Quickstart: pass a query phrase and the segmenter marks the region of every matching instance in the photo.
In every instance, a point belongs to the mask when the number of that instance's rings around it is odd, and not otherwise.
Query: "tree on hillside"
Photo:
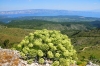
[[[8,46],[9,42],[9,41],[10,40],[6,39],[3,44],[4,46],[4,48],[8,48],[9,44]]]

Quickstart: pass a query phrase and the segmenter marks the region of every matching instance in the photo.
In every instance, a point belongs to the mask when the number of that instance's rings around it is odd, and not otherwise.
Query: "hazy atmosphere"
[[[100,0],[0,0],[0,11],[6,11],[13,10],[17,10],[32,9],[51,9],[62,10],[66,10],[81,11],[99,11],[100,13]]]

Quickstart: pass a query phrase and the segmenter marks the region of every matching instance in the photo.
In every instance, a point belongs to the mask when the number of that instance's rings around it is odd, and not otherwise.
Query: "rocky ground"
[[[91,62],[87,62],[89,63],[85,66],[100,66]]]
[[[5,49],[0,49],[0,66],[24,66],[22,62],[21,63],[21,59],[19,59],[19,55],[20,56],[18,52],[18,51],[11,50]]]
[[[52,66],[48,63],[44,64],[46,65],[41,65],[37,63],[27,64],[27,62],[22,60],[22,59],[19,58],[21,57],[18,51],[8,49],[4,49],[0,48],[0,66]]]
[[[22,59],[19,58],[21,57],[18,51],[8,49],[4,49],[0,48],[0,66],[51,66],[47,61],[46,64],[41,65],[37,63],[27,64],[27,62],[22,60]],[[100,66],[95,64],[94,64],[91,62],[86,65],[87,66]],[[78,66],[76,65],[71,65],[74,66]]]

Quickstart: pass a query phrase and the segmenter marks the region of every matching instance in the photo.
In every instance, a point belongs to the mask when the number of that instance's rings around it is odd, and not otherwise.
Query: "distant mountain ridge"
[[[96,21],[100,21],[100,18],[89,17],[77,16],[71,16],[68,15],[64,16],[26,16],[14,17],[4,16],[0,16],[0,21],[3,22],[8,23],[12,21],[13,20],[35,20],[33,19],[42,20],[55,22],[89,22]]]
[[[64,15],[62,16],[67,15],[74,15],[88,17],[96,17],[100,18],[100,12],[84,11],[76,11],[62,10],[58,10],[44,9],[29,9],[25,10],[20,10],[6,11],[0,11],[0,16],[6,16],[13,17],[26,16],[55,16]]]

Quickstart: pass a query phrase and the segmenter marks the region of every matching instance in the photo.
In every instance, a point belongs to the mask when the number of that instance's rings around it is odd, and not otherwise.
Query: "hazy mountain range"
[[[6,11],[0,11],[0,16],[14,17],[25,16],[57,16],[64,15],[62,16],[69,15],[74,15],[88,17],[96,17],[100,18],[100,12],[96,11],[76,11],[62,10],[56,10],[42,9],[29,9],[27,10],[20,10]]]

